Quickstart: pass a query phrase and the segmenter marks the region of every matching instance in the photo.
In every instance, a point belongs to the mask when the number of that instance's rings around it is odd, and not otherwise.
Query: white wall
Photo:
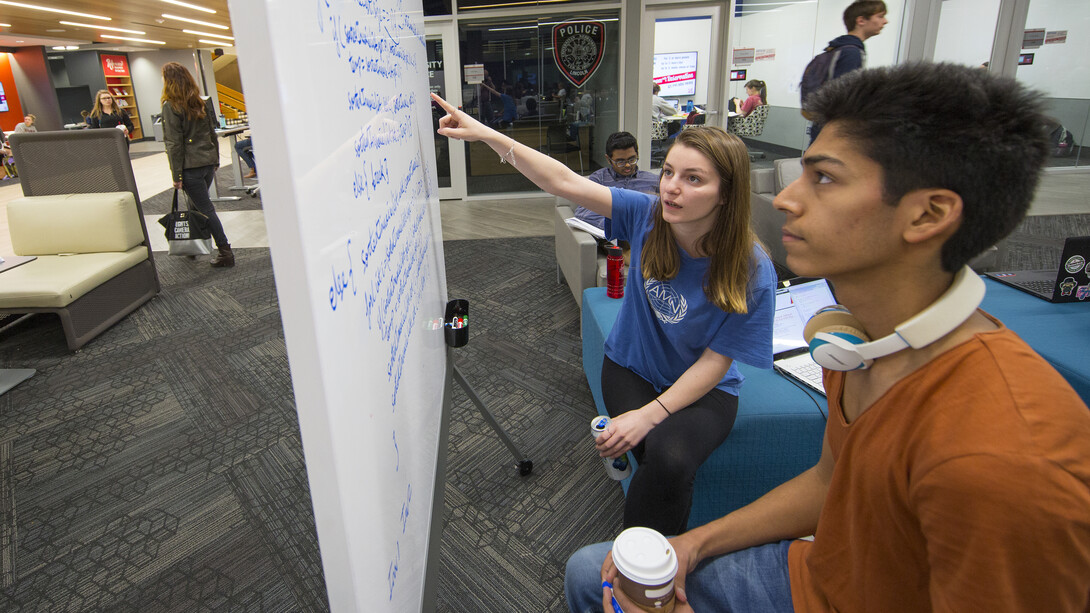
[[[1001,0],[943,0],[939,20],[933,57],[934,62],[947,62],[976,67],[989,60],[991,56]]]
[[[1016,75],[1019,81],[1043,91],[1051,98],[1090,99],[1090,63],[1087,59],[1090,55],[1090,3],[1085,0],[1031,0],[1026,23],[1026,29],[1044,28],[1048,31],[1067,30],[1067,41],[1062,44],[1047,44],[1035,49],[1023,49],[1022,53],[1035,53],[1034,64],[1026,66],[1018,66]]]
[[[709,79],[708,67],[710,63],[711,43],[711,30],[712,20],[708,17],[665,21],[657,20],[655,24],[654,54],[695,51],[698,53],[697,62],[695,94],[691,97],[696,104],[705,104],[707,100],[707,91]],[[682,100],[688,100],[691,96],[676,96]]]
[[[188,50],[162,50],[158,51],[129,53],[130,67],[135,94],[140,113],[140,121],[145,137],[153,137],[152,114],[159,114],[162,106],[160,101],[163,87],[162,74],[162,66],[170,62],[177,62],[185,66],[197,78],[198,72],[193,52]]]

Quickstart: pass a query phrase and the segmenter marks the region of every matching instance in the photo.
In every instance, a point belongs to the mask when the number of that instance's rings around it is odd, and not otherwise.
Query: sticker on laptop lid
[[[1090,285],[1082,285],[1084,286],[1079,286],[1076,295],[1077,299],[1081,301],[1085,300],[1090,297]]]
[[[1070,296],[1077,286],[1076,280],[1072,277],[1066,277],[1059,285],[1059,287],[1061,296]]]
[[[1073,274],[1080,272],[1087,263],[1085,258],[1081,255],[1076,254],[1070,257],[1065,263],[1064,267],[1067,272]]]

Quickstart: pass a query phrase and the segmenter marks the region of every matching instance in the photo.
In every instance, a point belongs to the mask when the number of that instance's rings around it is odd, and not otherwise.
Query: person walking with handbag
[[[195,79],[184,66],[174,61],[163,66],[162,120],[166,151],[175,188],[184,190],[198,210],[206,216],[218,253],[211,261],[211,267],[232,267],[235,263],[234,255],[210,197],[209,190],[219,164],[219,142],[215,130],[217,125],[214,108],[210,99],[201,101]]]

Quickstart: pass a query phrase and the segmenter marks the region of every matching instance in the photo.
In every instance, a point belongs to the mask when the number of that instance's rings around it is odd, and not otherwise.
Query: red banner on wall
[[[108,55],[102,54],[101,58],[104,76],[129,76],[129,70],[126,56],[112,55]]]

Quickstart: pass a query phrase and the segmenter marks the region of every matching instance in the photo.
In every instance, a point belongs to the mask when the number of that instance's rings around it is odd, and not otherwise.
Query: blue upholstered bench
[[[740,399],[738,417],[730,436],[709,458],[698,472],[694,486],[694,497],[688,526],[693,527],[706,523],[748,503],[815,464],[819,457],[825,422],[826,401],[821,395],[803,390],[774,372],[738,364],[745,379]],[[589,288],[583,292],[582,320],[583,364],[598,412],[606,415],[601,389],[601,369],[604,352],[604,341],[612,328],[622,301],[608,298],[604,288]]]

